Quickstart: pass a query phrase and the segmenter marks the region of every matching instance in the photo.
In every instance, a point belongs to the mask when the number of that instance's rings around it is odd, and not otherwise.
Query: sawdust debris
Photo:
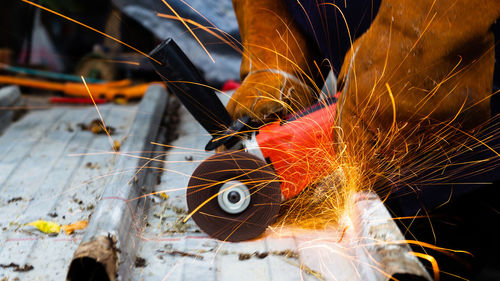
[[[253,257],[260,259],[263,259],[269,256],[279,256],[287,258],[296,259],[298,259],[298,253],[295,251],[291,250],[287,250],[266,252],[259,252],[257,251],[253,253],[247,253],[225,252],[220,252],[223,254],[238,254],[238,259],[241,261],[247,260]]]
[[[84,220],[82,220],[74,223],[62,226],[62,228],[68,236],[69,235],[73,233],[75,232],[73,231],[85,229],[88,225],[88,221]]]
[[[23,266],[21,266],[12,262],[9,264],[0,264],[0,267],[5,268],[13,268],[13,271],[18,272],[26,272],[34,269],[34,267],[32,265],[26,264]]]
[[[120,141],[116,140],[114,140],[113,143],[113,150],[116,152],[120,151],[121,145]]]
[[[36,228],[40,231],[47,234],[58,234],[60,231],[60,225],[56,223],[48,221],[40,220],[36,220],[38,221],[34,221],[27,224],[26,225],[35,227]]]
[[[143,267],[147,266],[146,265],[146,260],[144,258],[137,256],[134,264],[136,268]]]
[[[106,134],[106,130],[111,136],[115,133],[116,129],[114,127],[108,126],[104,127],[104,126],[103,122],[99,119],[93,119],[89,124],[79,123],[77,125],[80,129],[85,131],[89,131],[95,134]]]
[[[10,199],[7,201],[7,205],[8,204],[19,201],[23,200],[23,198],[21,197],[15,197]]]
[[[176,250],[171,251],[157,250],[157,253],[168,254],[166,255],[176,256],[189,257],[202,260],[204,259],[204,257],[198,254],[195,254],[182,251]]]

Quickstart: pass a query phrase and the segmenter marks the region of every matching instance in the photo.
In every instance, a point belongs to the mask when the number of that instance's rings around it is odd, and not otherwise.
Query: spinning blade
[[[269,225],[274,222],[280,208],[281,196],[280,183],[272,168],[267,164],[255,156],[245,152],[237,151],[230,151],[213,155],[199,165],[191,177],[186,194],[189,212],[194,212],[192,217],[200,228],[209,235],[220,240],[234,242],[252,239],[262,234]],[[237,190],[238,186],[228,183],[239,182],[249,190],[249,205],[241,212],[234,214],[224,211],[220,204],[218,197],[222,196],[224,191],[231,191],[231,187]],[[245,200],[238,195],[231,198],[237,200]]]

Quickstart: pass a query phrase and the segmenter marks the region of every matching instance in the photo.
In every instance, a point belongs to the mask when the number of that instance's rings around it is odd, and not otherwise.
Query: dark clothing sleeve
[[[351,46],[351,40],[353,41],[367,30],[377,13],[381,0],[351,0],[347,1],[325,0],[285,0],[292,16],[299,25],[308,38],[317,46],[319,51],[318,58],[329,60],[336,75],[339,72],[345,55]]]

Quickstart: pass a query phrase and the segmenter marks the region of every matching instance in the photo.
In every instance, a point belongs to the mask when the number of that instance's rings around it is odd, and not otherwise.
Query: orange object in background
[[[79,97],[51,97],[48,101],[52,104],[101,104],[107,103],[107,99],[95,99]]]
[[[0,48],[0,64],[5,63],[3,64],[7,64],[10,63],[11,53],[12,53],[10,49],[6,48]]]
[[[87,84],[91,94],[94,99],[105,99],[109,101],[119,98],[127,100],[137,98],[141,98],[144,94],[149,86],[153,84],[158,84],[163,85],[163,83],[157,82],[145,83],[137,85],[132,85],[132,80],[124,80],[95,84]],[[89,97],[89,93],[83,83],[68,82],[62,83],[40,80],[38,79],[24,78],[12,76],[0,75],[0,83],[7,84],[12,84],[27,87],[47,90],[60,91],[69,96],[82,97]]]

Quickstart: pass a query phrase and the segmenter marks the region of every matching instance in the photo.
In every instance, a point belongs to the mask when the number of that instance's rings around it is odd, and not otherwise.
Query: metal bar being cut
[[[162,142],[164,135],[159,133],[168,100],[168,96],[164,87],[155,85],[149,87],[137,110],[136,116],[129,132],[128,137],[121,151],[135,155],[140,151],[139,157],[131,157],[117,153],[115,172],[107,184],[101,198],[91,219],[86,233],[75,253],[68,271],[67,280],[129,280],[128,275],[135,258],[135,242],[138,236],[136,229],[142,225],[142,218],[146,203],[145,199],[138,199],[141,195],[149,193],[154,183],[156,173],[151,173],[151,167],[159,166],[158,161],[149,161],[154,155],[155,148],[150,142]]]

